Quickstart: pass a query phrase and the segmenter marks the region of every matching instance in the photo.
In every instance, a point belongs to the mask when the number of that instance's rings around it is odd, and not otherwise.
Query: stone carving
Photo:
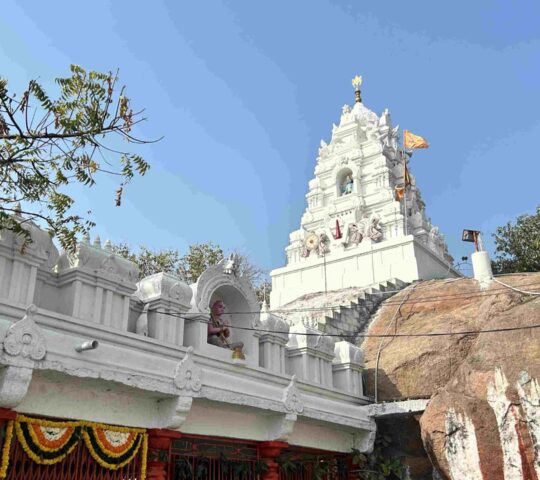
[[[376,214],[372,214],[369,220],[369,223],[365,233],[367,237],[376,242],[382,240],[383,235],[382,231],[382,227],[380,223],[380,217]]]
[[[228,275],[237,275],[239,270],[239,264],[238,255],[235,253],[231,253],[229,257],[223,266],[223,272]]]
[[[90,244],[89,237],[86,237],[78,244],[75,252],[65,252],[61,255],[57,265],[57,271],[61,274],[74,268],[82,269],[93,274],[98,273],[112,278],[117,282],[122,282],[135,283],[138,277],[138,268],[136,264],[112,252],[110,246],[101,247],[100,237],[96,237],[92,245]]]
[[[189,346],[185,356],[178,364],[175,369],[174,382],[175,386],[182,390],[193,392],[199,392],[202,387],[202,369],[196,365],[193,359],[193,347]]]
[[[109,275],[116,275],[117,273],[116,268],[114,262],[114,255],[110,255],[102,262],[101,266],[100,271]]]
[[[192,292],[188,285],[184,283],[178,278],[170,274],[161,272],[144,278],[137,285],[138,288],[135,294],[142,302],[147,303],[158,300],[167,300],[179,305],[187,307],[191,302]]]
[[[33,369],[25,367],[6,366],[0,370],[0,407],[7,408],[12,408],[17,406],[25,397],[32,378]]]
[[[172,417],[167,426],[167,428],[175,430],[180,429],[183,424],[187,418],[191,409],[193,401],[192,397],[179,396],[175,401],[174,407],[174,412],[172,413]]]
[[[299,414],[303,412],[304,408],[303,401],[296,382],[296,375],[293,375],[289,384],[286,388],[283,395],[283,403],[287,411],[295,414]]]
[[[318,252],[319,256],[321,256],[325,255],[330,252],[330,247],[329,249],[330,241],[330,240],[328,236],[324,233],[320,233],[319,235],[318,244]]]
[[[287,413],[278,420],[274,421],[272,424],[271,430],[269,432],[269,440],[288,441],[288,440],[294,429],[295,424],[297,420],[297,415],[294,413]]]
[[[20,356],[24,358],[28,358],[35,361],[42,360],[46,354],[46,346],[44,337],[39,328],[36,324],[33,318],[37,310],[36,306],[32,304],[27,308],[25,316],[21,320],[17,321],[10,326],[7,331],[3,342],[3,346],[6,353],[12,356]]]
[[[170,287],[168,294],[170,298],[179,301],[183,300],[183,299],[186,294],[186,289],[183,283],[177,282]]]
[[[349,114],[351,111],[351,109],[349,105],[345,104],[342,108],[342,115]]]
[[[348,228],[348,230],[346,240],[346,244],[348,245],[352,244],[357,245],[362,241],[363,237],[363,233],[361,228],[358,224],[354,223],[351,223]]]

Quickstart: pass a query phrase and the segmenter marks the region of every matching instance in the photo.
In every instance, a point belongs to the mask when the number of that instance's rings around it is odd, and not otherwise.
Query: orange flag
[[[396,201],[401,201],[403,198],[405,194],[405,187],[403,186],[396,186],[395,189],[395,197]]]
[[[412,185],[411,178],[409,171],[406,164],[404,164],[404,186],[406,187]]]
[[[403,137],[404,147],[408,149],[413,149],[428,148],[429,146],[428,142],[422,137],[414,134],[407,130],[403,130]]]

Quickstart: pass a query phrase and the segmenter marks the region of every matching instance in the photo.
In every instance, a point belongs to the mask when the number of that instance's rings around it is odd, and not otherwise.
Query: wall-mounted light
[[[99,341],[97,340],[90,340],[88,341],[82,342],[82,343],[74,347],[77,352],[81,352],[89,350],[95,350],[99,345]]]

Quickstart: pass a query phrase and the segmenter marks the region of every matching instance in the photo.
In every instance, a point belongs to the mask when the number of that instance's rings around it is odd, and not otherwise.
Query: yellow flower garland
[[[70,454],[78,443],[74,443],[66,453],[53,459],[44,459],[36,455],[30,448],[27,443],[20,425],[22,423],[37,425],[42,427],[65,428],[73,428],[82,427],[82,436],[91,455],[102,467],[115,470],[124,466],[131,462],[140,450],[142,444],[141,465],[141,472],[140,479],[145,480],[147,468],[148,436],[146,429],[115,426],[85,421],[53,421],[18,415],[17,420],[8,422],[2,456],[2,464],[0,470],[0,478],[6,478],[9,461],[9,455],[14,425],[18,440],[26,454],[35,462],[41,464],[52,464],[63,460]],[[92,429],[97,443],[107,456],[114,457],[121,456],[107,450],[95,433],[96,429],[109,430],[125,433],[136,433],[125,453],[131,449],[136,441],[140,443],[127,459],[118,464],[112,464],[104,461],[94,449],[87,429]],[[28,427],[28,432],[36,445],[41,446],[32,429]]]
[[[32,451],[27,442],[21,427],[21,423],[32,423],[30,422],[21,422],[17,419],[15,426],[16,434],[20,444],[27,455],[35,462],[39,464],[50,465],[57,463],[65,459],[74,449],[77,446],[78,442],[75,442],[65,453],[54,458],[49,459],[45,459],[37,455]],[[30,435],[35,442],[35,436],[32,435],[31,429],[29,429]],[[39,443],[36,444],[39,446]]]
[[[97,434],[97,429],[104,431],[106,429],[87,427],[92,428],[95,439],[96,442],[101,449],[106,452],[108,456],[115,457],[119,457],[125,454],[125,452],[129,450],[137,440],[140,434],[135,434],[135,435],[129,444],[129,446],[124,448],[122,452],[118,453],[109,451],[105,445],[102,442]],[[107,428],[107,430],[119,431],[114,428]],[[128,433],[126,432],[120,432],[123,433]]]
[[[141,446],[142,441],[141,434],[137,435],[134,439],[132,445],[137,441],[139,441],[139,445],[134,449],[130,456],[123,461],[117,464],[108,463],[100,456],[99,452],[95,450],[94,446],[92,444],[88,431],[84,430],[83,432],[83,436],[86,445],[92,457],[103,467],[108,469],[115,470],[120,468],[126,465],[132,461],[139,451]],[[108,454],[106,450],[104,451]]]
[[[142,452],[141,473],[141,480],[146,480],[147,467],[148,447],[148,435],[147,433],[143,433],[142,448]]]
[[[12,439],[13,437],[13,431],[14,421],[10,420],[7,424],[6,429],[6,434],[2,450],[2,454],[0,472],[0,478],[5,478],[7,475],[7,471],[9,464],[9,457]]]

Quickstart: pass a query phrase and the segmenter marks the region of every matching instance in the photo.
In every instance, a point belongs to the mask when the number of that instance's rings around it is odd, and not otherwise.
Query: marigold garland
[[[140,450],[142,445],[140,479],[145,480],[146,476],[148,441],[148,435],[145,429],[114,426],[98,423],[83,421],[53,421],[33,418],[19,415],[16,421],[9,421],[2,454],[2,464],[0,470],[0,478],[6,478],[9,459],[9,451],[14,428],[20,444],[27,455],[36,463],[49,465],[62,461],[70,454],[82,438],[91,455],[102,467],[113,470],[119,469],[132,461]],[[47,438],[55,435],[47,435],[46,428],[64,430],[57,432],[58,438]],[[124,442],[121,434],[118,445],[114,443],[114,433],[126,434]]]
[[[141,435],[133,432],[129,433],[126,441],[120,445],[114,446],[108,439],[105,432],[116,431],[110,429],[106,430],[99,428],[94,428],[88,427],[89,430],[91,430],[96,442],[100,449],[106,452],[109,456],[114,457],[119,457],[123,455],[131,448],[133,444],[136,440],[138,435]]]
[[[7,421],[7,424],[5,434],[4,443],[2,448],[2,452],[0,472],[0,478],[4,478],[7,476],[7,472],[9,464],[9,457],[13,435],[14,420]]]
[[[32,424],[29,422],[17,420],[15,426],[17,437],[24,451],[32,460],[39,464],[51,465],[61,461],[67,457],[74,449],[80,440],[81,432],[81,427],[73,427],[73,433],[63,445],[58,448],[54,449],[49,448],[43,449],[36,436],[32,434]]]
[[[137,434],[129,449],[124,452],[121,456],[115,457],[109,454],[107,450],[101,448],[97,441],[93,428],[88,428],[83,431],[83,437],[86,445],[92,457],[103,467],[114,470],[118,469],[131,462],[138,452],[141,446],[143,434]]]
[[[71,439],[75,431],[75,427],[59,427],[65,430],[57,440],[51,440],[47,439],[43,430],[49,428],[57,428],[55,427],[47,427],[30,423],[25,423],[28,427],[29,433],[33,441],[38,445],[41,450],[54,452],[64,447]]]

